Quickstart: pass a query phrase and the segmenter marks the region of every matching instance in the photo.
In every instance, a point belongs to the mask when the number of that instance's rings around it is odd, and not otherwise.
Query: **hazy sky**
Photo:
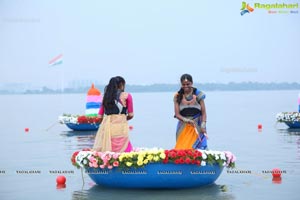
[[[247,81],[270,82],[299,82],[300,68],[300,8],[297,14],[268,14],[267,10],[261,9],[256,9],[251,13],[240,16],[241,1],[181,0],[104,0],[74,0],[70,1],[54,0],[49,1],[35,0],[0,0],[0,83],[19,82],[56,86],[63,80],[66,86],[71,80],[96,80],[100,83],[106,84],[111,76],[123,75],[128,84],[178,83],[181,73],[189,73],[193,75],[195,82],[238,82]],[[52,58],[63,53],[63,64],[53,67],[49,67],[48,63]],[[253,6],[255,2],[282,3],[275,0],[256,1],[252,0],[246,2]],[[298,3],[300,7],[300,1],[288,1],[283,2]]]

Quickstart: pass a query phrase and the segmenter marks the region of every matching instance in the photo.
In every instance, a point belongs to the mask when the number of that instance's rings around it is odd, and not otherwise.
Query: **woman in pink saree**
[[[103,152],[107,151],[118,152],[128,152],[132,151],[132,146],[129,140],[129,127],[127,121],[133,118],[133,102],[131,94],[124,91],[125,87],[125,81],[123,77],[118,76],[110,79],[109,84],[105,87],[103,100],[102,105],[99,111],[100,122],[101,124],[98,130],[94,143],[93,150]]]

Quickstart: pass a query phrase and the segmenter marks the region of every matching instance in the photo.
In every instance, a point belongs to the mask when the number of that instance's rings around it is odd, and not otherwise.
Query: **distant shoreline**
[[[274,90],[300,90],[300,83],[262,83],[252,82],[236,83],[233,82],[229,83],[202,83],[204,84],[196,83],[195,82],[194,87],[204,91],[251,91]],[[29,89],[31,88],[20,90],[8,90],[0,89],[0,95],[11,94],[70,94],[77,94],[86,93],[90,87],[70,88],[64,88],[64,90],[58,89],[52,89],[44,86],[39,89]],[[180,84],[163,84],[141,85],[132,85],[128,84],[126,87],[126,91],[131,92],[139,93],[148,92],[173,92],[178,91]],[[94,85],[102,92],[104,91],[105,85]]]

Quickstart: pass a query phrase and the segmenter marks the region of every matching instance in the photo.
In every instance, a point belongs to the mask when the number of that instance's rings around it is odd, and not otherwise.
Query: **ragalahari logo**
[[[240,14],[242,15],[240,16],[242,16],[247,13],[253,12],[254,10],[254,8],[253,8],[248,4],[246,2],[242,2],[242,6]]]

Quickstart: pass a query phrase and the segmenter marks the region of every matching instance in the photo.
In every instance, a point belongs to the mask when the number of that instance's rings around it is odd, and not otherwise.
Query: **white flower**
[[[201,161],[201,166],[206,166],[206,162],[205,161]]]
[[[84,166],[85,165],[88,163],[86,159],[84,159],[83,162]]]
[[[73,124],[78,123],[77,117],[75,118],[70,118],[69,121],[71,123],[75,123]]]
[[[79,152],[77,156],[76,157],[76,161],[78,161],[78,163],[81,163],[84,157],[84,155]]]
[[[65,115],[59,116],[58,121],[63,124],[68,123],[77,123],[78,121],[77,122],[78,115],[69,115],[63,114]]]
[[[226,157],[224,152],[221,152],[220,157],[221,159],[226,161]]]
[[[300,113],[298,112],[280,112],[282,113],[278,113],[276,116],[277,121],[281,122],[284,121],[291,121],[289,122],[299,121],[300,123]]]
[[[214,157],[217,153],[217,151],[209,150],[209,154],[213,155]]]
[[[88,162],[87,159],[88,161],[91,156],[92,156],[93,152],[89,151],[80,151],[76,157],[75,156],[75,160],[78,165],[83,168]]]

